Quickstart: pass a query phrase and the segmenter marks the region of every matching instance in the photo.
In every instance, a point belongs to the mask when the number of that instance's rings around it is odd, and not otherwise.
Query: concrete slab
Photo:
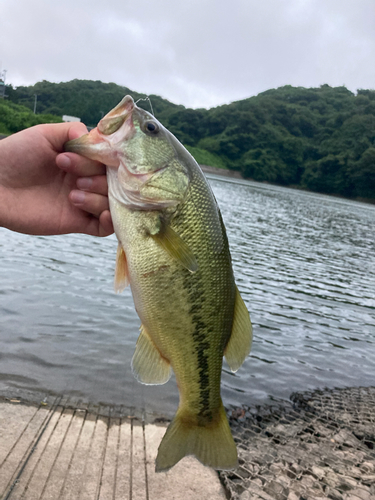
[[[217,474],[214,470],[204,466],[192,457],[186,457],[167,472],[155,473],[155,467],[154,463],[159,445],[165,432],[165,428],[150,424],[145,427],[146,455],[147,468],[149,491],[149,499],[188,500],[206,499],[209,500],[225,500],[226,496]]]
[[[154,463],[160,442],[167,427],[150,424],[146,425],[136,418],[112,416],[109,408],[108,416],[100,414],[95,410],[74,408],[59,401],[49,407],[42,405],[37,407],[8,402],[0,402],[0,500],[160,500],[169,500],[206,498],[212,500],[224,500],[226,496],[216,473],[190,457],[185,458],[169,472],[155,474]]]

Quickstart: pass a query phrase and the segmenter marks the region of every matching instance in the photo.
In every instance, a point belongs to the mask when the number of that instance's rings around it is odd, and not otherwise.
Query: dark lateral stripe
[[[210,391],[209,368],[208,353],[210,346],[208,339],[209,332],[207,327],[201,316],[197,312],[201,308],[201,304],[196,304],[191,308],[197,313],[192,316],[192,318],[195,328],[193,335],[193,339],[198,362],[199,384],[200,391],[199,396],[199,408],[200,408],[198,416],[204,417],[206,419],[212,417],[212,413],[210,410]]]

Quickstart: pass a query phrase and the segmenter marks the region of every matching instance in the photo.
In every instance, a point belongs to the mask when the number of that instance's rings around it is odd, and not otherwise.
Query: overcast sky
[[[346,85],[352,92],[359,88],[375,89],[375,0],[120,0],[0,0],[0,67],[7,70],[6,82],[15,86],[32,84],[44,79],[55,82],[66,81],[77,78],[114,82],[139,92],[158,94],[173,102],[190,107],[211,107],[255,95],[260,92],[287,84],[297,86],[312,87],[327,83],[332,86]]]

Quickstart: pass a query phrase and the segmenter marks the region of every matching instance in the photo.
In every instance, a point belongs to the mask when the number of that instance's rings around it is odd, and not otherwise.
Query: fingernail
[[[93,182],[92,178],[88,177],[82,177],[77,179],[77,183],[76,183],[78,188],[84,190],[89,190],[91,187],[93,183]]]
[[[58,156],[58,166],[62,169],[67,170],[70,168],[71,164],[72,163],[70,158],[66,155],[62,154]]]
[[[79,190],[72,190],[70,194],[70,198],[73,204],[77,205],[81,205],[84,203],[85,199],[85,193]]]

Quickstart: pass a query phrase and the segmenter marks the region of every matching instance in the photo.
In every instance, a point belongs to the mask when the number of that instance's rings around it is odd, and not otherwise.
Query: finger
[[[95,236],[104,237],[108,236],[114,232],[111,216],[109,211],[104,211],[101,215],[99,219],[93,216],[90,216],[87,224],[86,225],[85,229],[80,231],[86,234]]]
[[[78,138],[87,133],[87,128],[83,123],[79,122],[67,122],[69,123],[47,124],[38,125],[39,130],[43,130],[43,136],[48,139],[53,148],[56,152],[62,152],[64,143],[72,139]]]
[[[96,216],[99,217],[104,210],[109,210],[109,204],[108,197],[99,194],[81,191],[82,190],[72,190],[69,195],[69,198],[72,204],[78,208]]]
[[[102,236],[107,236],[114,233],[114,229],[111,215],[109,210],[106,210],[101,213],[99,220],[100,224],[100,231],[99,235]]]
[[[88,133],[88,130],[86,126],[81,122],[71,122],[71,127],[70,127],[68,132],[69,136],[69,140],[72,140],[80,137]]]
[[[105,174],[107,168],[102,163],[89,159],[74,153],[62,153],[56,156],[56,165],[60,168],[65,171],[73,174],[79,177],[86,177]]]
[[[81,190],[99,194],[106,196],[108,195],[108,188],[107,179],[105,175],[98,175],[93,177],[79,177],[76,182],[77,188]]]

